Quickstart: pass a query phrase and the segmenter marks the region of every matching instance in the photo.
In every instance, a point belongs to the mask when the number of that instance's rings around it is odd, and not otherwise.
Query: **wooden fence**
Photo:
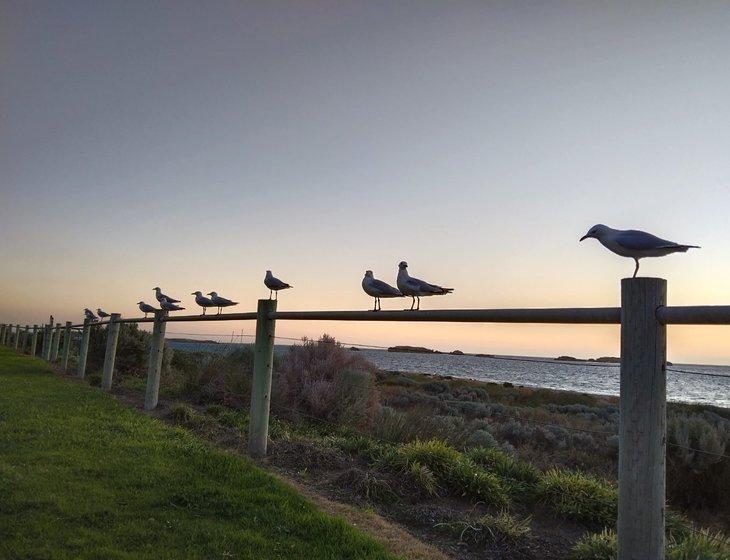
[[[663,560],[665,543],[666,384],[666,326],[670,324],[730,325],[730,306],[667,307],[666,303],[667,283],[663,278],[628,278],[621,281],[621,307],[604,308],[426,310],[420,311],[277,311],[277,300],[259,300],[256,312],[215,315],[170,316],[159,310],[153,318],[123,318],[115,314],[105,321],[45,325],[41,356],[49,362],[57,362],[62,331],[64,342],[61,352],[60,370],[67,370],[73,329],[81,327],[77,376],[85,377],[90,329],[108,324],[106,350],[102,378],[102,389],[111,390],[119,326],[124,323],[153,323],[144,406],[148,411],[157,407],[166,324],[170,322],[256,320],[255,356],[252,387],[248,452],[253,457],[265,456],[267,449],[275,328],[277,320],[448,322],[584,324],[621,324],[621,340],[619,458],[619,502],[617,526],[620,560]],[[19,325],[0,325],[0,343],[34,355],[39,328]]]

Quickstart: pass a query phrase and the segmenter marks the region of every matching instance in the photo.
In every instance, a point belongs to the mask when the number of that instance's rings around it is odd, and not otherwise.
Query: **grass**
[[[666,548],[666,560],[730,560],[730,544],[719,535],[704,531],[691,532],[680,538],[668,540]],[[616,560],[618,547],[616,533],[611,530],[604,530],[599,533],[587,534],[573,547],[572,560]]]
[[[338,519],[322,513],[298,493],[240,457],[218,451],[184,431],[128,409],[96,389],[54,376],[40,360],[20,356],[0,347],[0,535],[0,557],[51,559],[239,558],[274,559],[316,558],[331,559],[394,559],[380,544]],[[190,411],[181,409],[177,412],[184,416]]]

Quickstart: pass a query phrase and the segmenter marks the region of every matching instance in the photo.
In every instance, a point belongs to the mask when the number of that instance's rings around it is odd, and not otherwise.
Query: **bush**
[[[474,519],[445,523],[439,523],[436,527],[445,530],[463,542],[478,546],[482,546],[492,543],[508,543],[513,544],[526,537],[530,534],[530,518],[520,520],[506,512],[502,512],[496,515],[487,515]]]
[[[495,448],[499,446],[493,435],[488,430],[482,429],[476,429],[469,437],[467,444],[468,447],[488,448]]]
[[[534,484],[538,482],[541,478],[540,473],[537,469],[528,463],[517,461],[509,455],[496,449],[488,448],[477,448],[468,452],[467,455],[472,461],[488,470],[497,474],[501,477],[527,483]]]
[[[126,375],[139,376],[145,375],[147,370],[149,351],[151,337],[150,333],[140,330],[136,323],[124,323],[120,325],[115,362],[115,372],[122,376]],[[106,351],[107,331],[108,327],[95,327],[90,330],[89,348],[87,358],[87,371],[98,371],[102,369]],[[169,371],[173,351],[166,345],[163,356],[163,371]]]
[[[199,403],[219,404],[227,407],[244,408],[248,407],[250,400],[250,391],[253,368],[253,347],[247,346],[226,354],[196,353],[176,351],[172,359],[170,371],[162,375],[162,385],[168,388],[173,388],[175,393]]]
[[[613,530],[605,529],[599,533],[590,533],[581,538],[573,548],[571,558],[574,560],[614,560],[617,558],[618,550],[616,533]]]
[[[370,425],[379,407],[379,396],[375,386],[375,367],[357,353],[348,351],[331,337],[324,335],[318,341],[304,340],[303,344],[289,347],[276,370],[272,400],[277,404],[332,422],[360,426]]]
[[[509,498],[499,479],[495,475],[484,470],[466,457],[461,457],[449,470],[444,477],[445,481],[452,493],[480,501],[490,505],[505,506],[509,504]]]
[[[604,482],[588,475],[557,470],[550,470],[543,475],[538,487],[538,495],[557,512],[565,517],[597,527],[613,527],[616,521],[618,496],[615,488]]]

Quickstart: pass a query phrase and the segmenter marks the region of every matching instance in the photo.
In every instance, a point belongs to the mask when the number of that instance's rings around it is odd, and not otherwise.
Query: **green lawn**
[[[46,559],[77,558],[119,559],[123,558],[288,559],[394,559],[378,543],[337,519],[320,512],[304,498],[243,458],[221,452],[186,433],[126,408],[96,389],[55,376],[40,360],[20,356],[0,346],[0,558]]]

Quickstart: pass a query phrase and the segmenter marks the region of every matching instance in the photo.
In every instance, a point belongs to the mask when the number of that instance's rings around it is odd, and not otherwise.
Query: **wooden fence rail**
[[[116,313],[108,320],[78,324],[65,323],[61,370],[66,371],[73,329],[82,328],[76,375],[84,378],[91,328],[108,325],[102,389],[111,389],[119,326],[126,323],[153,323],[152,341],[149,355],[145,409],[150,410],[157,406],[166,324],[171,322],[256,321],[248,453],[253,457],[265,456],[267,450],[275,327],[278,320],[448,322],[579,324],[621,324],[621,340],[619,454],[619,507],[617,525],[620,560],[663,560],[665,544],[666,360],[666,324],[730,325],[730,306],[666,306],[666,280],[654,278],[632,278],[621,281],[621,307],[536,309],[493,309],[398,311],[276,311],[276,300],[259,300],[257,312],[210,315],[186,315],[170,316],[161,311],[148,318],[122,318]],[[42,356],[49,361],[57,360],[62,325],[49,323],[43,327]],[[5,324],[0,326],[0,343],[17,348],[21,326]],[[34,356],[38,329],[34,326],[30,353]]]

